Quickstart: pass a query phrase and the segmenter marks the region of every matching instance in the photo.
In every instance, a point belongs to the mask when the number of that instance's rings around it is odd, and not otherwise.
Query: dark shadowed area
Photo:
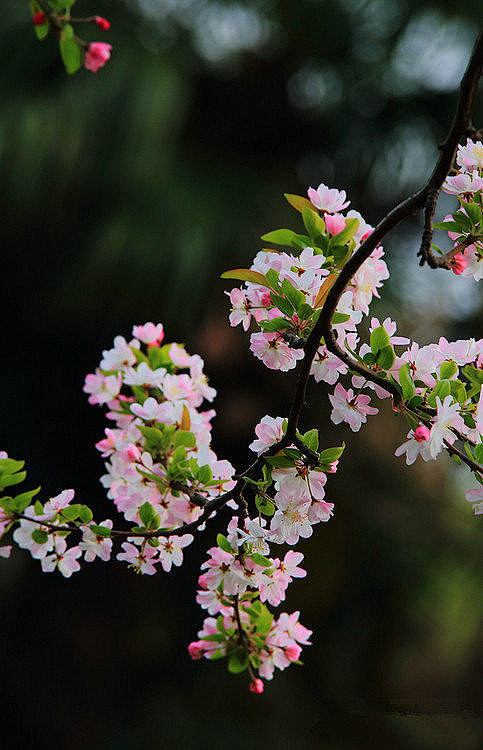
[[[29,488],[41,484],[45,498],[70,487],[104,519],[112,510],[98,479],[104,467],[94,446],[106,426],[100,409],[88,405],[81,386],[117,333],[128,336],[134,323],[163,322],[168,340],[181,341],[204,357],[211,384],[217,389],[214,449],[240,469],[247,464],[254,426],[264,414],[286,415],[296,375],[268,371],[249,351],[247,334],[228,325],[230,283],[218,279],[223,270],[248,266],[261,246],[260,234],[299,220],[282,196],[323,183],[345,189],[352,203],[373,225],[394,204],[426,180],[452,116],[458,84],[477,32],[478,3],[413,0],[183,0],[77,1],[77,14],[101,13],[112,21],[111,32],[86,31],[86,36],[114,44],[111,62],[95,75],[84,70],[70,79],[62,69],[55,40],[35,40],[26,2],[1,2],[0,145],[2,268],[0,279],[3,332],[1,449],[27,461]],[[483,743],[480,622],[482,610],[481,526],[464,497],[468,475],[447,458],[409,468],[392,454],[407,433],[386,402],[358,435],[330,423],[326,384],[311,384],[303,428],[318,426],[327,445],[348,444],[338,474],[330,478],[328,497],[337,506],[333,519],[300,545],[309,576],[289,587],[286,610],[302,610],[301,621],[314,630],[313,645],[304,650],[305,665],[280,672],[261,697],[248,693],[246,676],[229,676],[224,663],[191,662],[186,651],[205,615],[194,601],[199,564],[227,517],[223,512],[187,551],[183,567],[167,575],[135,576],[117,562],[87,564],[70,580],[42,573],[38,562],[19,549],[0,564],[2,671],[2,748],[129,750],[164,748],[318,747],[333,750],[376,748],[477,750]],[[391,278],[370,312],[398,320],[399,332],[424,344],[443,336],[454,339],[481,335],[481,298],[475,281],[417,266],[419,220],[417,216],[384,242]],[[441,217],[456,204],[446,195],[437,211]],[[483,125],[481,97],[474,124]]]

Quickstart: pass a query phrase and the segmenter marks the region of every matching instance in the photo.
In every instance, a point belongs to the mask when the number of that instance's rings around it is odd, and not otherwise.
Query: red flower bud
[[[467,261],[462,253],[457,253],[459,254],[454,255],[452,259],[450,260],[450,264],[452,268],[453,273],[456,275],[460,275],[464,271],[467,266]]]
[[[249,687],[250,691],[259,694],[263,693],[264,689],[264,685],[262,680],[258,678],[257,678],[252,682],[250,683]]]
[[[40,11],[38,11],[33,15],[32,20],[34,25],[39,26],[44,25],[46,22],[46,16],[44,12]]]
[[[106,19],[100,16],[96,16],[94,20],[95,24],[99,29],[103,31],[107,31],[110,27],[111,26],[110,22]]]

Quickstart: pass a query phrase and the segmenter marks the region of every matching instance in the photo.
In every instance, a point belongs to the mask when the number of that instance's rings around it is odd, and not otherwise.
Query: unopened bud
[[[251,682],[249,687],[250,691],[254,693],[259,694],[263,693],[264,689],[264,685],[262,680],[258,678],[257,678]]]
[[[414,439],[419,443],[429,440],[430,436],[430,431],[427,427],[423,425],[419,425],[414,432]]]
[[[141,456],[140,450],[139,450],[137,446],[131,443],[127,447],[126,451],[126,455],[129,461],[135,462],[139,460]]]
[[[103,31],[107,31],[110,27],[111,26],[110,22],[106,19],[100,16],[96,16],[94,20],[95,25],[101,30]]]
[[[33,15],[32,20],[34,25],[36,26],[40,26],[45,24],[46,22],[46,16],[44,12],[40,11],[38,11]]]
[[[460,275],[466,269],[467,265],[467,261],[462,253],[458,253],[451,258],[450,263],[452,271],[456,275]]]

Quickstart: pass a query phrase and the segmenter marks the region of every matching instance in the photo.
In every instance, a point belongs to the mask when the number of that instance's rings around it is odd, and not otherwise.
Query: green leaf
[[[439,222],[434,224],[433,227],[435,229],[442,229],[449,232],[449,231],[461,233],[461,228],[460,224],[453,221],[449,221],[447,222]]]
[[[356,233],[359,226],[359,220],[354,218],[346,219],[346,225],[344,229],[340,233],[336,235],[337,245],[344,245],[348,243]]]
[[[26,492],[20,494],[15,497],[14,500],[16,511],[21,514],[30,504],[33,497],[40,491],[40,487],[36,488],[36,489]]]
[[[265,461],[275,468],[286,468],[293,467],[294,463],[293,459],[283,455],[277,456],[266,456]]]
[[[37,529],[32,532],[31,536],[34,541],[38,544],[44,544],[48,539],[48,533],[40,529]]]
[[[255,501],[256,506],[260,513],[269,517],[273,516],[275,512],[275,506],[273,502],[262,496],[256,494]]]
[[[194,434],[192,432],[184,430],[178,430],[173,434],[172,442],[174,446],[181,446],[189,448],[190,447],[194,447],[196,443],[196,439]]]
[[[433,392],[434,397],[439,397],[442,402],[446,396],[450,395],[451,389],[451,382],[448,380],[441,380],[436,383],[435,389],[434,387]]]
[[[476,368],[471,365],[466,365],[463,369],[464,375],[473,383],[478,386],[483,384],[483,370]]]
[[[387,347],[391,347],[389,335],[383,326],[379,326],[371,333],[370,338],[370,344],[372,352],[376,355],[382,350]]]
[[[244,671],[248,666],[248,655],[246,651],[240,647],[230,656],[228,663],[228,671],[233,674],[238,674]]]
[[[272,304],[284,314],[290,317],[292,317],[294,313],[294,307],[290,301],[284,297],[280,295],[275,293],[271,293],[271,298]]]
[[[197,475],[197,479],[201,484],[205,485],[209,483],[213,478],[213,473],[211,467],[208,465],[204,465],[199,468]]]
[[[346,322],[350,319],[350,315],[342,313],[337,312],[333,314],[332,321],[332,325],[337,325]]]
[[[228,540],[223,534],[219,533],[216,540],[219,548],[228,553],[233,554],[233,550],[231,545]]]
[[[303,303],[299,306],[298,311],[298,315],[299,319],[304,320],[305,320],[309,319],[314,312],[313,308],[308,303]]]
[[[451,379],[458,371],[458,367],[454,361],[448,360],[450,361],[444,361],[441,365],[440,369],[440,373],[441,379]]]
[[[306,208],[307,208],[313,211],[314,207],[312,203],[305,197],[292,194],[284,194],[284,196],[289,203],[291,205],[297,210],[301,213]]]
[[[345,448],[345,444],[341,445],[343,446],[337,447],[327,448],[320,453],[320,461],[329,464],[340,458]]]
[[[291,327],[291,322],[284,318],[280,317],[276,317],[268,321],[260,321],[259,326],[266,332],[275,332],[285,330]]]
[[[110,528],[105,526],[92,524],[89,528],[96,536],[103,537],[110,537],[111,535],[111,530]]]
[[[273,616],[271,612],[262,603],[262,610],[260,615],[256,623],[256,629],[258,633],[266,633],[270,630],[273,620]]]
[[[272,561],[262,555],[257,553],[254,553],[249,555],[249,556],[256,564],[261,566],[265,568],[269,567],[272,565]]]
[[[93,514],[91,510],[88,506],[84,505],[80,506],[79,516],[82,523],[86,524],[91,522],[93,518]]]
[[[59,44],[61,56],[66,70],[68,74],[73,74],[82,66],[82,54],[81,49],[76,41],[72,38],[73,32],[72,26],[66,23],[59,39]],[[72,29],[72,34],[67,30]]]
[[[70,521],[74,521],[80,516],[82,505],[80,504],[73,504],[66,507],[61,510],[61,515],[65,518]]]
[[[144,425],[138,425],[138,428],[142,434],[148,442],[149,446],[153,449],[160,449],[163,444],[163,434],[161,430],[155,427]]]
[[[376,362],[378,366],[385,370],[388,370],[392,368],[396,360],[394,348],[390,345],[378,351],[376,358]]]
[[[308,448],[314,452],[318,450],[319,443],[319,439],[318,430],[314,428],[305,433],[302,437],[302,441]]]
[[[153,506],[147,500],[139,509],[138,513],[142,522],[146,528],[150,525],[154,518],[155,512]]]
[[[310,237],[316,239],[320,236],[325,234],[326,229],[324,220],[320,216],[315,210],[314,207],[305,207],[302,211],[302,217],[304,225]]]
[[[15,473],[21,469],[22,469],[25,464],[25,461],[16,460],[9,458],[0,459],[0,475],[5,474],[10,474]]]
[[[403,398],[408,401],[415,395],[415,387],[414,382],[411,375],[410,366],[408,362],[400,368],[399,373],[399,380],[402,390]]]
[[[465,210],[475,228],[481,224],[482,219],[482,215],[480,207],[477,203],[472,202],[472,203],[464,203]]]
[[[38,516],[43,515],[44,510],[44,506],[41,502],[37,500],[34,505],[34,514]]]
[[[281,287],[282,291],[285,296],[292,304],[296,311],[300,305],[305,303],[305,297],[302,292],[294,288],[288,279],[283,279]]]
[[[27,474],[25,470],[14,474],[0,475],[0,487],[6,488],[7,487],[22,483],[25,479]]]
[[[220,649],[218,649],[210,654],[207,658],[211,660],[217,660],[225,657],[227,653]]]
[[[227,279],[231,279],[243,281],[248,281],[263,286],[267,286],[267,282],[265,276],[258,272],[248,269],[234,269],[236,270],[227,271],[221,274],[220,278]]]
[[[48,35],[50,27],[50,22],[46,16],[46,23],[39,25],[35,25],[34,28],[36,35],[39,40],[42,40]],[[35,2],[32,0],[30,2],[30,9],[33,17],[37,12],[43,12],[42,8]]]
[[[279,229],[265,234],[260,238],[263,240],[275,244],[296,248],[301,248],[310,245],[311,238],[307,236],[298,234],[289,229]]]
[[[274,291],[279,291],[281,286],[279,278],[279,273],[274,269],[270,268],[266,273],[265,277],[268,284]]]
[[[467,394],[466,389],[463,383],[460,380],[456,379],[450,381],[450,393],[453,397],[455,401],[461,404],[465,403],[467,399]]]

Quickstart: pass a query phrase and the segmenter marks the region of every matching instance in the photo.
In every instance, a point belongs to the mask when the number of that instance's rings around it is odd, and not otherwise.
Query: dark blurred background
[[[111,62],[95,76],[85,70],[70,79],[62,70],[54,38],[39,44],[33,35],[26,2],[1,2],[0,147],[2,270],[0,277],[2,311],[1,444],[13,457],[27,459],[30,486],[42,485],[46,497],[70,486],[104,518],[111,510],[98,479],[104,468],[94,446],[106,426],[100,410],[88,405],[81,386],[117,333],[129,336],[133,323],[163,321],[169,340],[181,341],[203,357],[217,391],[214,448],[239,468],[246,464],[254,424],[265,414],[286,414],[295,376],[270,372],[248,352],[248,336],[228,326],[227,283],[218,279],[224,269],[249,266],[263,232],[299,220],[281,195],[323,183],[345,189],[353,205],[373,224],[398,200],[426,180],[452,115],[458,83],[477,32],[478,3],[413,0],[246,0],[139,0],[96,3],[78,0],[76,14],[101,13],[113,22],[109,34],[87,30],[85,36],[114,44]],[[301,545],[309,575],[289,588],[287,611],[302,610],[301,621],[315,631],[304,665],[279,673],[261,698],[249,694],[245,677],[229,677],[224,664],[191,663],[185,651],[204,617],[194,600],[195,582],[205,547],[215,539],[216,523],[188,551],[183,569],[153,577],[136,577],[116,563],[87,565],[69,581],[41,573],[40,565],[19,549],[0,566],[2,669],[2,748],[59,747],[122,750],[171,746],[175,748],[319,747],[335,749],[379,747],[476,750],[483,739],[481,720],[481,653],[478,630],[482,604],[480,525],[464,499],[467,475],[445,459],[408,468],[392,454],[406,435],[387,404],[356,436],[328,421],[327,387],[310,388],[304,427],[320,426],[326,446],[348,442],[339,474],[330,478],[328,496],[337,504],[335,517]],[[424,344],[443,335],[455,338],[481,334],[481,297],[474,282],[416,265],[419,221],[414,219],[385,241],[392,278],[371,313],[398,319],[400,332]],[[441,215],[455,203],[443,197]],[[481,103],[474,123],[483,123]]]

